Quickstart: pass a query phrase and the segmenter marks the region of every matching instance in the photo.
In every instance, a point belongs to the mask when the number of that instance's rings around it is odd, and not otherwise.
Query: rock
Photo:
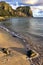
[[[31,59],[38,57],[39,55],[36,51],[32,50],[28,50],[27,52],[27,56]]]
[[[10,50],[7,49],[9,48],[2,48],[2,50],[1,48],[2,52],[8,55],[10,54]]]

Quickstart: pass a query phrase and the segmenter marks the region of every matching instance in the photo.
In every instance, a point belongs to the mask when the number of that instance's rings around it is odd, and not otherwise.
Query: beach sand
[[[0,29],[0,50],[2,48],[6,48],[10,49],[11,53],[10,55],[7,55],[1,51],[0,52],[0,65],[30,65],[30,62],[26,60],[25,50],[23,45],[22,44],[18,39],[14,38],[8,33],[2,29]]]
[[[0,65],[33,65],[31,64],[38,65],[43,65],[43,56],[42,58],[43,53],[42,55],[43,52],[40,51],[43,51],[41,48],[42,48],[40,44],[36,44],[32,42],[29,38],[25,37],[26,41],[27,42],[23,43],[24,42],[16,37],[11,37],[13,36],[9,34],[11,33],[9,33],[4,30],[0,28],[0,49],[5,48],[9,48],[7,49],[10,50],[10,54],[6,54],[4,53],[0,50]],[[31,60],[28,58],[27,58],[25,46],[26,46],[26,43],[28,47],[29,45],[30,49],[33,49],[39,53],[39,56]]]

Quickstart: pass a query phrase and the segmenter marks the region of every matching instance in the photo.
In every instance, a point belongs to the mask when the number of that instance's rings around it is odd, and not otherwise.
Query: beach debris
[[[4,63],[6,63],[11,60],[9,59],[12,58],[13,55],[14,57],[14,51],[12,49],[8,48],[0,48],[0,55],[1,53],[0,57],[0,61]]]
[[[3,53],[8,54],[9,54],[8,48],[3,48],[1,49]]]
[[[7,48],[1,48],[1,50],[0,51],[5,54],[8,55],[12,55],[13,53],[13,51],[11,49]]]
[[[36,55],[32,50],[28,50],[27,53],[27,55],[29,58],[35,56]]]
[[[40,55],[34,50],[30,50],[32,49],[28,50],[27,49],[27,54],[26,52],[27,58],[32,59],[36,58]]]

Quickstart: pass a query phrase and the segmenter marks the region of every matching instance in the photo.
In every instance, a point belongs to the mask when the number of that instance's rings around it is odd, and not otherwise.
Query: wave
[[[39,37],[43,38],[43,35],[31,33],[27,32],[28,35],[32,35],[30,36],[41,38]]]

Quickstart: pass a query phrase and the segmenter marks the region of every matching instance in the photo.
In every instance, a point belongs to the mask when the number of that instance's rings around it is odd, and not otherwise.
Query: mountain
[[[29,6],[25,6],[16,8],[16,10],[12,9],[12,7],[7,3],[3,1],[1,1],[0,4],[0,17],[12,17],[10,16],[19,17],[32,17],[32,12]]]

